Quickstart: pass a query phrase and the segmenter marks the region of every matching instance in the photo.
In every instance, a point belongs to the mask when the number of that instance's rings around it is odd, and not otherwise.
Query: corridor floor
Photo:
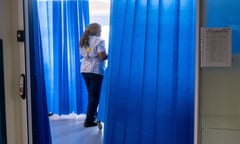
[[[101,130],[98,129],[98,127],[93,127],[87,128],[83,127],[83,123],[85,118],[85,115],[78,115],[58,116],[54,115],[49,117],[50,121],[51,134],[52,138],[52,143],[55,144],[103,144],[103,129]]]

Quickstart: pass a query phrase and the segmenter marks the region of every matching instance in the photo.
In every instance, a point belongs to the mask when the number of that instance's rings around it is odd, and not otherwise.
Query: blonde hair
[[[100,36],[101,31],[101,27],[100,24],[96,23],[91,23],[87,28],[84,33],[80,40],[80,46],[81,48],[86,47],[90,46],[89,45],[89,41],[88,43],[89,39],[89,36]]]

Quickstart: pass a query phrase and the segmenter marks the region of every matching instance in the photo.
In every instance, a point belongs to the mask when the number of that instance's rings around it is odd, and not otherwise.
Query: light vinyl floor
[[[58,116],[54,115],[49,117],[50,121],[50,125],[52,140],[52,144],[103,144],[103,129],[101,130],[99,130],[97,126],[88,128],[83,127],[84,119],[85,119],[85,115],[76,115],[72,114],[74,115],[60,116]]]

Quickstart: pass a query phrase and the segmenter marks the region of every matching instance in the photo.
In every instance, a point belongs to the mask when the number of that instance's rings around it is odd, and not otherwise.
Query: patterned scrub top
[[[97,36],[89,36],[89,47],[86,47],[80,48],[80,55],[82,56],[81,63],[81,67],[80,69],[81,73],[93,73],[97,74],[104,75],[105,67],[105,61],[98,58],[98,53],[106,51],[105,46],[105,41],[99,37]]]

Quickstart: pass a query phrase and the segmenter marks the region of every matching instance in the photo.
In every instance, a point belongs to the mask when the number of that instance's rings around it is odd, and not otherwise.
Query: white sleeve
[[[87,53],[85,48],[80,48],[80,55],[83,57],[87,57]]]
[[[102,42],[101,40],[97,46],[97,52],[100,53],[98,52],[102,52],[106,51],[105,48],[105,41],[103,39]]]

